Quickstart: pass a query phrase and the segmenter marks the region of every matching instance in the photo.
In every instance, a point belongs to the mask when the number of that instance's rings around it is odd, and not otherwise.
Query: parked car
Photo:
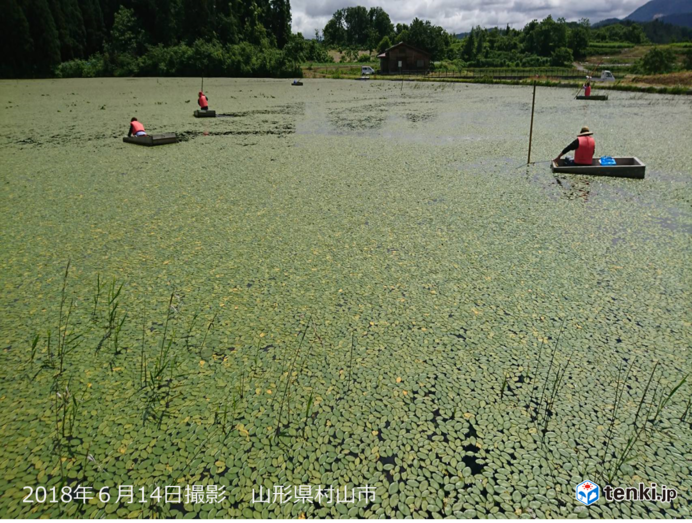
[[[605,82],[612,82],[616,81],[616,80],[614,76],[610,71],[606,70],[603,70],[599,79],[595,77],[591,79],[594,81]]]
[[[370,66],[362,66],[361,70],[361,74],[364,75],[370,75],[375,74],[375,70]]]

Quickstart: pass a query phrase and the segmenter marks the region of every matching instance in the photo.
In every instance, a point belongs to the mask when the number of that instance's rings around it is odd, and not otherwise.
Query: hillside
[[[689,28],[692,28],[692,11],[685,13],[679,13],[670,15],[666,15],[657,19],[665,23],[681,26]]]
[[[602,20],[593,24],[594,28],[615,24],[625,21],[644,23],[656,21],[682,27],[692,28],[692,2],[689,0],[652,0],[639,8],[623,19],[611,18]]]
[[[647,22],[662,17],[677,14],[692,13],[692,2],[689,0],[651,0],[630,14],[626,19],[639,22]],[[669,23],[676,23],[675,19],[671,16],[672,20],[665,20]]]

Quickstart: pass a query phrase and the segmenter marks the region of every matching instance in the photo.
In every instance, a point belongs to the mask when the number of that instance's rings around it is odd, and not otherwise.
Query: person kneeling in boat
[[[198,102],[198,104],[203,112],[208,110],[208,99],[201,90],[199,93]]]
[[[589,128],[584,126],[574,141],[566,147],[554,161],[557,162],[569,151],[575,151],[574,155],[574,159],[566,158],[564,160],[564,165],[592,165],[594,153],[595,153],[595,141]]]
[[[591,89],[592,91],[591,85],[589,81],[587,81],[585,85],[583,87],[584,91],[584,95],[585,97],[589,97],[591,94]]]
[[[138,136],[147,136],[144,127],[137,119],[138,118],[132,117],[130,124],[130,128],[128,133],[128,137],[133,136],[131,135]]]

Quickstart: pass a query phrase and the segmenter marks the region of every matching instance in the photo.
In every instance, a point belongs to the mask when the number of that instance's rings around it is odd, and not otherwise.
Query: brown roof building
[[[430,54],[405,43],[401,42],[385,50],[376,57],[380,59],[380,72],[384,74],[390,73],[407,72],[415,71],[416,72],[423,72],[428,70],[430,66]]]

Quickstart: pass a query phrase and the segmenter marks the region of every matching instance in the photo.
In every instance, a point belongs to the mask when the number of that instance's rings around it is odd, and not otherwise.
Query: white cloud
[[[646,0],[514,0],[429,0],[425,1],[395,0],[292,0],[293,32],[301,31],[306,37],[312,37],[316,29],[321,30],[337,9],[357,5],[368,7],[381,6],[390,16],[394,24],[399,23],[410,23],[415,16],[443,27],[451,33],[465,32],[477,25],[486,27],[510,25],[519,29],[532,20],[544,18],[550,14],[555,18],[563,17],[570,21],[588,17],[592,23],[607,18],[623,18],[645,3]]]

